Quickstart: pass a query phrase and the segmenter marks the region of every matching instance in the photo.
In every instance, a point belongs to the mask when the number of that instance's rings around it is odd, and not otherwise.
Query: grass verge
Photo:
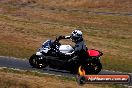
[[[76,87],[83,88],[88,88],[86,87],[95,88],[124,88],[123,86],[112,84],[96,84],[92,85],[90,84],[86,84],[82,86],[77,85],[74,78],[59,77],[55,76],[51,76],[36,72],[26,71],[15,70],[6,68],[2,68],[1,70],[0,68],[0,84],[1,88],[15,88],[13,87],[22,88],[44,88],[42,87],[47,88],[52,87],[56,88],[60,87],[69,88],[78,88]]]

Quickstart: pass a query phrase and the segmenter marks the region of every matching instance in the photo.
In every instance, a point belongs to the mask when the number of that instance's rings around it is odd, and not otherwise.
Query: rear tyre
[[[35,68],[40,68],[38,69],[42,68],[44,68],[48,65],[47,64],[44,58],[41,59],[41,57],[36,55],[37,54],[33,54],[30,58],[29,61],[30,65],[34,67]]]
[[[97,74],[101,71],[102,67],[102,64],[99,62],[88,62],[84,67],[84,69],[87,75],[88,74]]]
[[[99,62],[95,62],[94,64],[93,62],[94,72],[96,74],[97,74],[101,71],[102,67],[102,64]]]

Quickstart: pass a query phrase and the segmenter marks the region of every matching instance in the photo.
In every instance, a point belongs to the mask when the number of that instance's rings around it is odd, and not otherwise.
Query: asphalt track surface
[[[62,70],[60,70],[49,68],[48,67],[43,69],[38,69],[32,68],[28,62],[28,60],[24,60],[11,57],[0,56],[0,67],[3,67],[15,69],[24,70],[35,71],[46,74],[60,76],[67,77],[71,78],[76,76],[72,74],[71,75],[68,71]],[[132,88],[132,73],[127,73],[119,72],[104,70],[103,70],[98,74],[129,74],[131,76],[131,80],[129,84],[124,84],[122,85],[126,86],[130,88],[131,87]]]

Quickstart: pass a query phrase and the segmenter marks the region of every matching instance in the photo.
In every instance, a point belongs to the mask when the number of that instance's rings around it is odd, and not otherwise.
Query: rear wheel
[[[102,64],[99,62],[88,62],[84,67],[84,69],[87,75],[88,74],[97,74],[101,71],[102,67]]]
[[[47,64],[44,58],[41,57],[36,55],[37,54],[33,54],[30,58],[29,61],[30,65],[36,68],[43,68],[47,66]]]

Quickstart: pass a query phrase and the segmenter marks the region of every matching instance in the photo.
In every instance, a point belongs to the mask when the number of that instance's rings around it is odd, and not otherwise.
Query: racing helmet
[[[82,32],[79,30],[74,30],[71,35],[71,38],[73,42],[79,42],[83,40],[82,36]]]

